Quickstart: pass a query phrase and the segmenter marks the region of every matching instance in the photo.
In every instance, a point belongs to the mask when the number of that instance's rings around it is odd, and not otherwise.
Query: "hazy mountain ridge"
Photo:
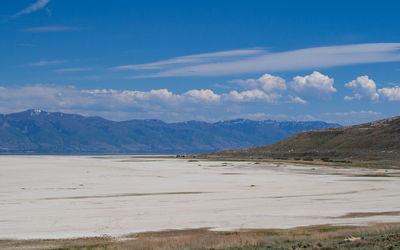
[[[386,119],[358,125],[301,132],[269,146],[262,146],[238,150],[226,150],[213,153],[205,156],[213,158],[299,158],[303,157],[314,158],[355,158],[366,159],[370,158],[391,159],[400,159],[400,116]]]
[[[192,121],[173,123],[168,123],[158,120],[132,120],[117,122],[104,119],[100,117],[86,117],[74,114],[66,114],[58,112],[47,112],[39,110],[29,110],[22,112],[4,115],[0,115],[0,153],[80,153],[85,154],[110,153],[195,153],[210,152],[223,149],[244,148],[270,144],[278,141],[300,131],[341,126],[322,122],[298,122],[254,121],[242,119],[212,123]]]

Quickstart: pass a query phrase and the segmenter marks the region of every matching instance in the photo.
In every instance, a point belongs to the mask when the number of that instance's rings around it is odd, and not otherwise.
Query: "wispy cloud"
[[[91,69],[92,68],[83,67],[79,67],[81,68],[65,68],[55,69],[54,72],[74,72],[87,71]]]
[[[263,53],[266,52],[262,49],[255,48],[253,49],[232,50],[210,53],[198,54],[194,55],[184,56],[174,58],[145,64],[125,65],[114,67],[114,69],[125,70],[141,70],[162,69],[167,67],[179,65],[196,64],[205,62],[216,61],[223,60],[221,61],[231,60],[240,57],[244,57]]]
[[[372,43],[370,44],[356,44],[325,47],[317,47],[290,51],[271,53],[262,49],[248,50],[238,50],[205,54],[193,55],[169,59],[146,64],[126,65],[115,67],[117,69],[128,69],[135,70],[139,73],[133,77],[140,78],[161,77],[200,76],[208,76],[231,75],[247,73],[270,72],[313,69],[355,64],[400,61],[400,43]],[[149,73],[143,73],[143,70],[153,70]]]
[[[38,11],[39,10],[44,8],[50,1],[51,0],[38,0],[30,5],[26,8],[22,10],[11,16],[11,18],[16,18],[22,15],[27,14]]]
[[[35,62],[30,65],[40,67],[42,66],[55,65],[56,65],[68,62],[67,60],[43,60],[41,61]]]
[[[45,32],[63,32],[74,31],[78,31],[82,29],[80,27],[68,26],[41,26],[39,27],[33,27],[25,29],[24,29],[21,31],[28,32],[38,32],[36,33]]]

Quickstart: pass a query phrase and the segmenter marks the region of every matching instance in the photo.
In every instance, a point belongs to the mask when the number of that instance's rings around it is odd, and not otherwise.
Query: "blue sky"
[[[400,93],[400,22],[398,1],[163,1],[41,0],[5,0],[0,3],[0,113],[8,113],[33,108],[101,116],[115,120],[140,119],[161,119],[167,121],[201,120],[210,121],[244,118],[259,120],[269,119],[284,120],[323,120],[348,125],[399,115]]]

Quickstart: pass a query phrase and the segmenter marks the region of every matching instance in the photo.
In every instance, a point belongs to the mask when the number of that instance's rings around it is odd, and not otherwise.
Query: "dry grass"
[[[0,240],[0,249],[49,249],[68,248],[72,246],[94,246],[107,245],[115,242],[115,239],[108,237],[92,237],[88,238],[63,239],[45,239],[23,240],[18,240],[6,239]],[[95,249],[94,247],[89,249]],[[103,247],[98,249],[104,249]]]
[[[385,212],[359,212],[349,213],[345,215],[337,217],[333,217],[336,218],[359,218],[364,217],[381,216],[400,216],[400,211],[389,211]]]
[[[255,229],[230,232],[221,232],[211,231],[206,228],[201,229],[175,230],[141,233],[128,235],[121,239],[105,237],[61,240],[30,240],[22,241],[4,240],[0,241],[0,249],[110,249],[114,250],[137,249],[161,249],[165,250],[180,249],[227,249],[231,248],[240,249],[248,249],[272,247],[283,247],[287,249],[298,246],[311,249],[335,249],[337,244],[353,244],[364,245],[372,243],[371,239],[379,238],[378,244],[382,242],[381,235],[391,235],[395,234],[397,238],[400,234],[400,223],[394,223],[392,224],[379,224],[363,227],[323,225],[286,229]],[[344,241],[345,237],[351,235],[364,239],[354,243],[347,243]],[[369,237],[370,240],[365,240]]]

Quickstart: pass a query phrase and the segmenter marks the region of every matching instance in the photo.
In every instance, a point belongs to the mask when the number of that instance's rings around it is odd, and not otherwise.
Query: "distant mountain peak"
[[[30,114],[33,115],[48,114],[48,113],[43,111],[40,109],[35,109],[31,110]]]

